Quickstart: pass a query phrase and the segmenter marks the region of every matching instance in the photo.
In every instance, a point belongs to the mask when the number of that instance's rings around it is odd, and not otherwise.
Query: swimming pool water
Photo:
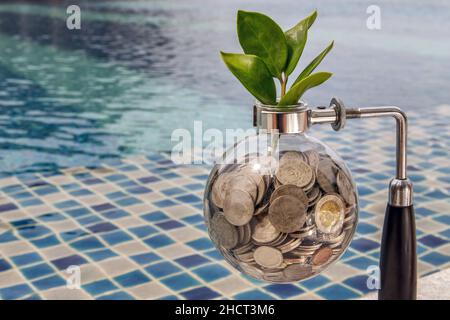
[[[305,97],[312,105],[327,104],[332,96],[339,96],[350,105],[396,104],[408,110],[424,108],[431,112],[437,104],[448,102],[450,77],[446,71],[450,68],[448,34],[450,22],[443,17],[449,5],[440,1],[429,1],[426,6],[417,0],[405,5],[400,1],[378,1],[382,14],[382,30],[372,31],[365,28],[366,10],[371,1],[346,1],[345,7],[326,0],[301,4],[296,1],[192,1],[80,1],[82,30],[68,30],[65,26],[67,1],[63,4],[3,3],[0,7],[0,174],[7,175],[24,172],[51,172],[79,165],[96,166],[101,162],[154,151],[168,151],[173,147],[169,137],[175,128],[193,129],[193,120],[202,120],[205,128],[248,128],[251,124],[251,98],[227,70],[219,59],[218,50],[240,51],[235,34],[235,13],[238,8],[263,11],[271,15],[286,28],[315,8],[319,9],[319,17],[304,55],[308,61],[331,40],[335,39],[337,44],[320,69],[332,72],[336,75],[320,89],[313,90]],[[413,23],[419,16],[421,24]]]

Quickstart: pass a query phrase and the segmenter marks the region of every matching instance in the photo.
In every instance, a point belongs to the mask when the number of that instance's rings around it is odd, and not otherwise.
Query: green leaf
[[[332,75],[332,73],[324,72],[320,72],[313,74],[306,77],[291,87],[284,97],[282,97],[278,104],[280,106],[284,106],[293,105],[297,104],[302,95],[309,89],[319,85],[329,79]]]
[[[237,29],[239,41],[245,53],[258,56],[264,61],[272,76],[280,79],[282,72],[286,66],[287,54],[287,47],[285,35],[280,27],[269,17],[260,13],[254,12],[247,12],[239,10],[237,16]]]
[[[314,70],[321,62],[328,53],[332,48],[334,44],[333,40],[328,47],[319,54],[316,58],[311,61],[309,65],[305,68],[297,78],[294,83],[294,85],[303,79],[311,74]]]
[[[239,54],[227,53],[221,52],[221,57],[229,69],[252,95],[261,102],[265,104],[272,105],[276,104],[276,89],[274,80],[263,60],[254,55]]]
[[[287,75],[290,75],[294,70],[301,56],[307,41],[307,36],[308,30],[314,22],[317,16],[317,11],[314,11],[312,14],[302,20],[296,25],[290,29],[285,32],[286,39],[287,43],[288,53],[287,63],[285,71]]]

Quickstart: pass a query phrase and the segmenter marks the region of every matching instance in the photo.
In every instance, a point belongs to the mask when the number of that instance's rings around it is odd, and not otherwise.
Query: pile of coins
[[[348,245],[353,235],[357,218],[357,198],[354,187],[347,169],[332,159],[328,154],[311,149],[304,151],[288,151],[281,154],[278,161],[271,157],[247,157],[245,163],[225,165],[216,171],[210,181],[210,191],[206,198],[205,211],[211,239],[230,263],[242,271],[258,279],[274,282],[290,282],[305,279],[321,271],[340,256]]]

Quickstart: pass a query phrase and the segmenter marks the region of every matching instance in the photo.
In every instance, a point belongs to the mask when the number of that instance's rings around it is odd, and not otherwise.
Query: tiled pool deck
[[[348,128],[337,134],[327,127],[315,132],[345,158],[357,181],[360,198],[360,221],[356,235],[343,259],[323,274],[305,282],[283,285],[262,283],[244,277],[227,265],[214,248],[206,233],[202,215],[202,195],[209,168],[198,166],[176,166],[163,155],[143,156],[107,164],[96,169],[71,168],[59,174],[32,174],[1,178],[0,184],[0,299],[258,299],[349,299],[359,297],[369,292],[366,286],[367,267],[378,263],[379,247],[388,183],[393,174],[394,163],[394,121],[365,120],[350,122]],[[410,112],[409,174],[415,185],[419,270],[421,276],[450,266],[450,160],[448,122],[449,105],[436,108],[446,114],[445,118],[435,112],[426,120]],[[65,271],[69,265],[79,265],[81,269],[81,289],[67,289],[66,280],[71,276]]]

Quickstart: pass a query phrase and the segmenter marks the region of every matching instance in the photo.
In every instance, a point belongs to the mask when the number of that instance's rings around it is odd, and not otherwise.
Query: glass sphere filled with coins
[[[250,136],[238,143],[224,154],[222,164],[216,164],[211,173],[206,186],[204,202],[204,213],[210,237],[217,248],[228,262],[242,272],[257,279],[278,283],[293,282],[309,278],[323,271],[340,257],[349,245],[355,231],[358,218],[358,200],[356,188],[351,175],[343,160],[330,148],[318,140],[304,134],[278,134],[275,139],[271,138],[271,143],[265,152],[248,153],[248,145],[257,144],[258,136]]]

